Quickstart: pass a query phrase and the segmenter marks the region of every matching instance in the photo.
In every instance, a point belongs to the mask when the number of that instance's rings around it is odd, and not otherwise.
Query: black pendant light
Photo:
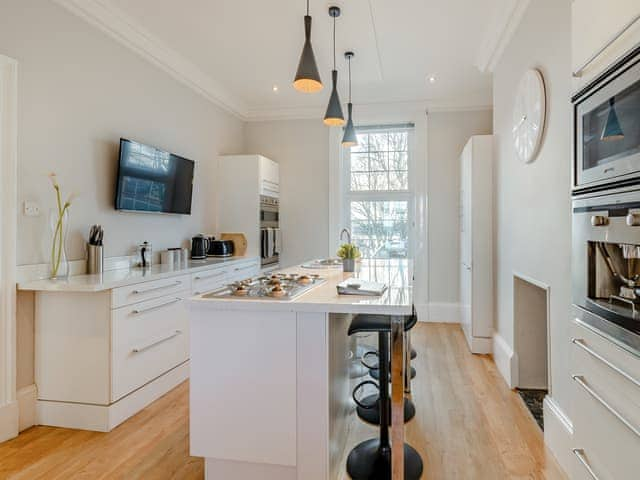
[[[615,108],[615,99],[613,96],[609,101],[610,106],[607,118],[601,137],[601,141],[615,141],[624,139],[624,133],[621,127]]]
[[[304,18],[305,32],[305,41],[293,85],[296,90],[306,93],[314,93],[320,91],[323,87],[317,66],[311,43],[311,34],[312,18],[309,14],[309,0],[307,0],[307,13]]]
[[[342,145],[345,147],[350,147],[358,145],[357,137],[353,122],[352,115],[352,107],[353,107],[351,99],[351,60],[355,53],[349,51],[345,53],[345,57],[348,62],[348,70],[349,90],[348,113],[348,118],[344,132],[344,135],[342,141]]]
[[[341,13],[340,8],[335,6],[329,7],[329,15],[334,19],[333,30],[333,49],[334,67],[332,71],[332,91],[329,102],[324,119],[324,123],[329,126],[341,126],[345,124],[344,116],[342,110],[337,89],[337,81],[338,73],[336,69],[335,41],[336,25],[336,19]]]

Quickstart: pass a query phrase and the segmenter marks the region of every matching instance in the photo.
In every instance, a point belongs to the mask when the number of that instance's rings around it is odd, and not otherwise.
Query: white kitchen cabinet
[[[492,238],[493,221],[492,216],[492,147],[493,137],[489,135],[471,137],[464,149],[460,158],[460,172],[461,170],[459,203],[460,221],[460,296],[461,324],[471,351],[475,353],[490,353],[493,327],[493,261]]]
[[[279,167],[277,163],[263,156],[259,156],[260,174],[260,194],[263,195],[278,198],[279,196]]]
[[[219,209],[218,218],[218,228],[220,232],[234,232],[243,233],[247,240],[247,255],[260,257],[261,253],[260,244],[260,196],[279,197],[279,171],[277,163],[261,155],[226,155],[219,157],[218,184],[217,192]]]
[[[203,294],[221,287],[227,282],[257,274],[260,268],[259,258],[246,258],[222,260],[219,264],[190,266],[176,271],[168,271],[161,264],[149,270],[119,271],[105,272],[102,278],[93,275],[72,277],[64,284],[43,280],[22,284],[18,288],[36,291],[35,346],[35,379],[37,387],[37,424],[100,431],[110,430],[189,377],[190,335],[185,300],[188,296]]]
[[[588,60],[602,48],[627,24],[640,13],[640,2],[636,0],[573,0],[572,5],[572,71],[576,71]],[[637,21],[629,30],[618,38],[597,57],[584,71],[581,76],[574,78],[573,88],[576,93],[632,48],[640,43],[640,21]]]
[[[626,351],[577,318],[572,324],[570,367],[572,382],[572,418],[574,429],[571,456],[571,478],[579,479],[624,480],[637,479],[640,468],[640,358]]]

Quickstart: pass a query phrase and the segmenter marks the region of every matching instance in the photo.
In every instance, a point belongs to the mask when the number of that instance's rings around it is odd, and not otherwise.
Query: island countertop
[[[243,298],[217,297],[211,294],[200,295],[189,299],[190,306],[195,309],[210,308],[221,310],[257,310],[344,313],[364,313],[394,315],[406,315],[412,312],[413,293],[412,288],[413,270],[410,262],[405,259],[369,259],[356,263],[356,273],[344,273],[341,267],[336,268],[316,269],[305,268],[301,265],[282,270],[282,273],[318,274],[326,281],[291,300],[275,300],[270,298],[258,297]],[[382,296],[337,295],[337,284],[349,278],[354,278],[388,284],[388,288]]]

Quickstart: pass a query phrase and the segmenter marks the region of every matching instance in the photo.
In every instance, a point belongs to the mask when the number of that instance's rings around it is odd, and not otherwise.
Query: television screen
[[[121,139],[115,206],[116,210],[121,210],[145,212],[157,212],[179,214],[191,214],[191,208],[194,170],[195,162],[153,147],[125,139]]]

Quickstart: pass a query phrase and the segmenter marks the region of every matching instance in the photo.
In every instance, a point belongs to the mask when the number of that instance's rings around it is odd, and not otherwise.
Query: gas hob
[[[293,274],[275,273],[273,274],[256,277],[232,283],[203,296],[205,298],[262,299],[280,301],[290,301],[318,286],[326,281],[320,275],[314,274]]]

